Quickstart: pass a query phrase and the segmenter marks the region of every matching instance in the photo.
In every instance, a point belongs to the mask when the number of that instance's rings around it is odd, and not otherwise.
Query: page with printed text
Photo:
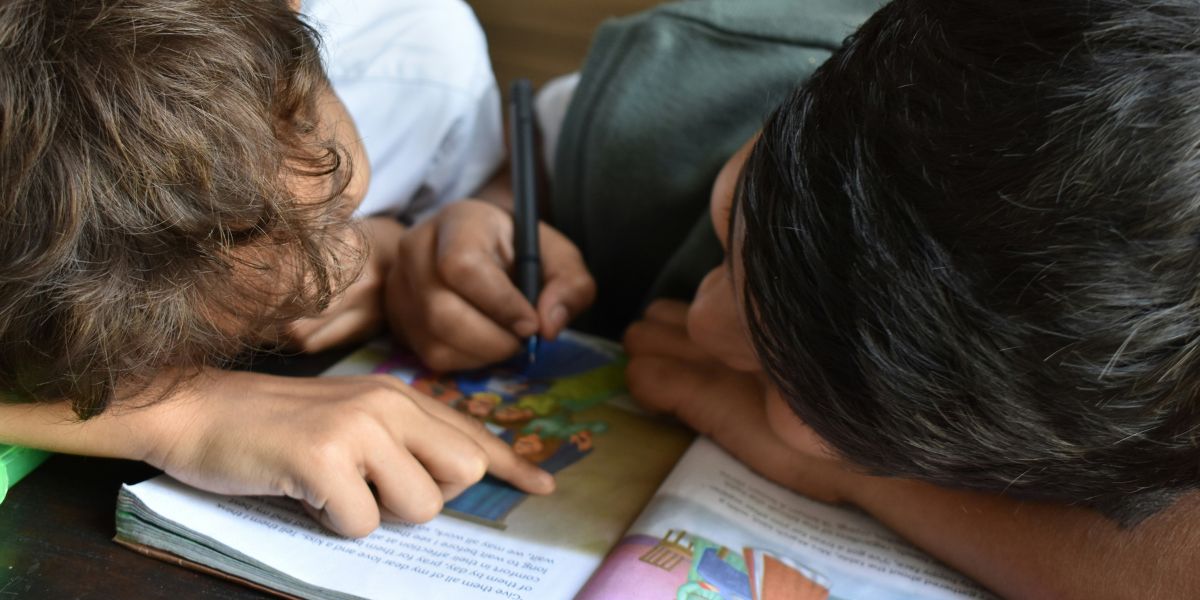
[[[760,477],[705,437],[696,440],[629,531],[576,599],[581,600],[865,600],[982,599],[993,597],[969,579],[937,562],[861,512],[809,500]]]

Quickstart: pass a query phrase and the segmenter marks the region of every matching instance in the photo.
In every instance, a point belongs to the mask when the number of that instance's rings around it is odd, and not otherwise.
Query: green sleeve
[[[0,444],[0,502],[2,502],[8,490],[30,472],[44,461],[50,454],[46,452],[23,447]]]

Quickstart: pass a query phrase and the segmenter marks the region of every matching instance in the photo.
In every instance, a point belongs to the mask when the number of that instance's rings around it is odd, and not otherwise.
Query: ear
[[[301,10],[301,0],[288,0],[289,5],[293,11],[299,13]]]

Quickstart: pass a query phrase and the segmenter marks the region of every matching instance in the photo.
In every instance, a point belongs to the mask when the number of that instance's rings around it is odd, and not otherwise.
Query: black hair
[[[744,169],[737,196],[745,231],[741,250],[752,339],[765,367],[795,412],[847,459],[874,473],[915,478],[943,485],[1092,507],[1130,526],[1200,485],[1200,3],[1191,0],[955,0],[896,0],[877,13],[769,119]]]

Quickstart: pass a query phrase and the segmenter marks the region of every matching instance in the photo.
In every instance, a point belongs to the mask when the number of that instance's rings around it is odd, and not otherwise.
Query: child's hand
[[[513,221],[511,215],[492,204],[466,199],[446,206],[438,214],[411,229],[401,240],[399,256],[386,282],[386,305],[389,325],[396,336],[408,344],[434,370],[453,370],[479,367],[508,358],[521,348],[522,339],[536,333],[553,340],[572,318],[592,303],[596,287],[576,247],[560,233],[543,223],[539,228],[544,285],[535,310],[510,280],[509,271],[513,262]]]
[[[285,335],[287,344],[307,352],[317,352],[345,344],[364,341],[380,330],[384,322],[383,296],[384,280],[398,254],[399,242],[405,231],[404,226],[391,217],[372,217],[362,220],[363,241],[366,245],[367,259],[360,276],[318,316],[299,320],[290,324]]]
[[[624,342],[630,357],[627,369],[627,380],[632,396],[644,407],[653,411],[673,414],[696,431],[710,437],[740,460],[770,479],[817,500],[834,503],[852,501],[856,485],[865,477],[847,469],[845,464],[829,455],[816,435],[806,428],[810,437],[784,442],[768,422],[785,415],[768,415],[767,394],[774,393],[761,375],[732,369],[708,354],[690,339],[686,326],[688,305],[673,301],[657,301],[648,307],[644,319],[633,324],[626,332]]]
[[[146,460],[174,477],[193,486],[224,494],[281,495],[301,500],[314,509],[324,526],[346,536],[362,537],[374,530],[382,518],[422,523],[436,516],[446,501],[480,479],[486,471],[530,493],[545,494],[554,490],[553,477],[520,457],[476,421],[388,376],[340,377],[300,379],[214,371],[187,382],[178,397],[137,410],[156,414],[151,431]]]

